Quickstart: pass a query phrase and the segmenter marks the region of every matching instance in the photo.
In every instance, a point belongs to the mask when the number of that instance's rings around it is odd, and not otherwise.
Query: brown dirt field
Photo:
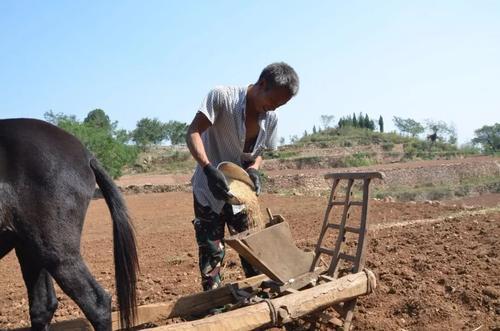
[[[367,262],[380,278],[380,286],[376,293],[362,299],[355,321],[356,328],[374,330],[473,329],[477,326],[499,327],[499,266],[498,253],[500,229],[500,212],[463,216],[436,223],[422,223],[405,227],[394,227],[372,231]],[[127,195],[126,199],[137,229],[141,269],[139,284],[139,304],[167,301],[180,296],[201,290],[197,264],[197,251],[192,224],[192,198],[190,193],[174,192],[170,193]],[[109,291],[114,292],[111,222],[104,200],[92,200],[87,216],[82,241],[82,253],[96,279]],[[390,224],[404,221],[432,219],[462,212],[473,213],[481,206],[498,206],[500,201],[499,193],[466,199],[465,207],[461,201],[453,201],[440,204],[406,203],[370,201],[370,224]],[[326,203],[326,198],[270,195],[263,195],[260,199],[263,208],[268,207],[275,213],[283,215],[290,223],[293,235],[299,247],[312,247],[317,240]],[[0,325],[0,329],[28,326],[29,322],[26,292],[15,256],[12,252],[0,262]],[[60,304],[55,316],[56,321],[82,316],[73,302],[57,288]],[[228,248],[224,269],[225,280],[234,280],[243,277],[236,254]]]
[[[379,276],[379,287],[373,295],[362,298],[354,322],[359,330],[473,330],[481,326],[481,330],[491,330],[500,327],[500,280],[499,276],[500,264],[498,249],[500,242],[500,211],[492,213],[451,217],[441,222],[429,224],[417,224],[404,227],[397,227],[372,233],[367,261],[367,266]]]
[[[184,184],[189,182],[191,178],[191,175],[181,174],[170,175],[168,174],[163,175],[145,174],[139,174],[135,175],[126,175],[115,181],[117,185],[124,187],[131,185],[143,185],[147,184],[158,185],[160,184],[167,185]]]

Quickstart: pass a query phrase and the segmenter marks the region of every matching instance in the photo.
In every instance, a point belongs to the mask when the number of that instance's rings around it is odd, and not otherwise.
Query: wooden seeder
[[[185,296],[171,302],[146,305],[138,307],[136,324],[138,330],[172,318],[181,318],[188,321],[150,328],[155,331],[180,330],[250,330],[275,326],[280,326],[332,306],[340,316],[332,319],[345,330],[350,329],[357,298],[371,293],[376,286],[375,275],[363,267],[367,241],[369,185],[372,179],[383,179],[383,174],[379,172],[366,172],[364,173],[333,173],[325,175],[325,179],[333,181],[328,203],[319,237],[313,252],[306,252],[296,247],[293,241],[288,223],[279,215],[274,215],[268,210],[270,222],[265,229],[255,232],[245,232],[226,238],[225,242],[264,274],[227,284],[217,289]],[[50,330],[91,330],[90,324],[83,319],[54,323]],[[361,207],[359,220],[353,221],[350,217],[350,207]],[[360,182],[362,194],[360,200],[353,200],[353,188]],[[333,221],[334,210],[337,205],[341,208],[340,221]],[[118,315],[113,313],[113,330],[118,329]],[[340,197],[337,192],[345,187],[345,193]],[[216,309],[223,312],[210,315]],[[324,255],[330,261],[325,261]]]

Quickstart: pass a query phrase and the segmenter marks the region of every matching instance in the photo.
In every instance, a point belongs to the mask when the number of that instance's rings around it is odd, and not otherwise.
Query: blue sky
[[[206,92],[215,85],[244,85],[254,82],[265,65],[277,61],[285,61],[295,68],[302,80],[298,96],[280,109],[280,136],[300,135],[319,123],[322,114],[341,116],[362,112],[374,118],[384,117],[387,131],[393,129],[392,116],[409,117],[421,121],[428,118],[453,122],[457,129],[459,142],[471,140],[474,129],[500,121],[500,1],[194,1],[46,1],[2,0],[0,6],[0,118],[27,117],[42,118],[47,110],[75,115],[82,120],[91,109],[101,108],[122,127],[131,130],[142,117],[155,117],[163,121],[174,120],[190,122]]]

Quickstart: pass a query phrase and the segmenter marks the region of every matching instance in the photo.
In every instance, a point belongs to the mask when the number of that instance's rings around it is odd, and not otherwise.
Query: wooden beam
[[[153,323],[157,321],[169,318],[188,316],[202,313],[214,308],[233,302],[235,299],[230,288],[252,291],[258,288],[263,281],[268,280],[266,275],[262,274],[249,278],[228,284],[222,287],[210,291],[197,293],[179,298],[174,301],[144,305],[137,307],[137,319],[134,324],[136,326],[148,323]],[[50,330],[61,331],[92,331],[93,329],[89,321],[83,318],[79,318],[50,324]],[[119,316],[118,312],[112,312],[112,330],[119,330]],[[13,331],[30,331],[30,328],[18,328]]]
[[[79,318],[77,319],[69,320],[57,322],[50,325],[50,330],[53,331],[93,331],[93,328],[89,322],[89,321],[83,318]],[[30,331],[32,328],[17,328],[12,331]]]
[[[235,299],[233,295],[233,290],[241,290],[252,291],[259,287],[262,282],[269,278],[262,274],[236,282],[228,284],[219,288],[209,291],[197,293],[182,297],[172,302],[161,303],[146,305],[138,307],[137,320],[135,325],[139,325],[150,322],[155,322],[159,320],[177,317],[181,317],[195,315],[204,313],[213,308],[219,307],[230,303],[234,303]],[[112,317],[113,323],[113,330],[119,330],[119,325],[118,321],[119,319],[118,313],[114,312]]]
[[[369,294],[376,285],[375,277],[371,271],[355,273],[318,286],[250,306],[198,320],[153,328],[151,331],[168,331],[172,330],[187,331],[212,331],[252,330],[261,327],[272,327],[274,316],[276,326],[284,324],[318,310],[326,308],[340,302],[348,301],[359,296]]]

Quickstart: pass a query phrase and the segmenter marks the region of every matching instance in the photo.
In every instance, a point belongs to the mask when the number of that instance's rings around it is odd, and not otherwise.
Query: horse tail
[[[115,280],[117,296],[120,314],[120,323],[122,328],[129,329],[133,326],[137,314],[136,291],[137,274],[139,267],[134,229],[126,208],[125,203],[119,190],[110,177],[96,159],[92,158],[90,161],[90,165],[95,175],[97,184],[99,186],[110,211],[113,223],[113,240],[114,250]]]

